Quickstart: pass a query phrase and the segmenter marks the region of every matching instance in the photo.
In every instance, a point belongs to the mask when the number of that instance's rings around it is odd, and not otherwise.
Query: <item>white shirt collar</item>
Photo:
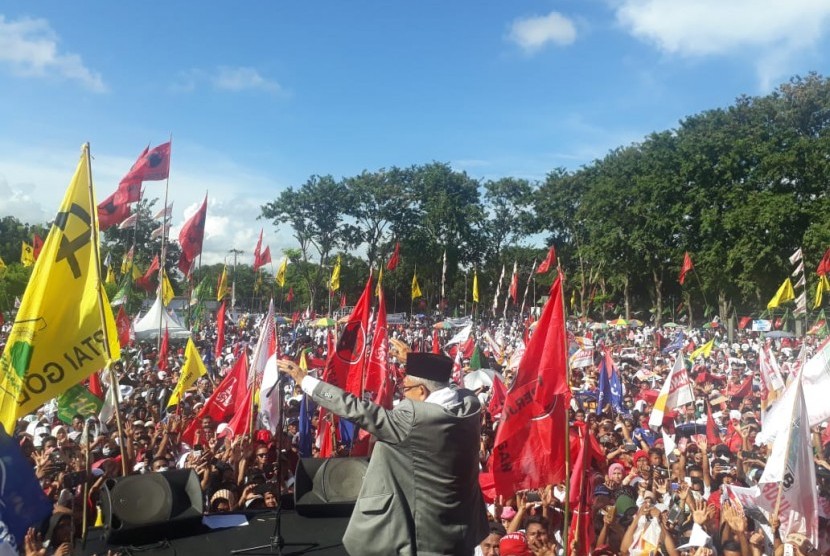
[[[429,395],[424,401],[427,403],[431,403],[439,405],[447,409],[452,409],[460,404],[457,391],[451,387],[447,387],[430,393]]]

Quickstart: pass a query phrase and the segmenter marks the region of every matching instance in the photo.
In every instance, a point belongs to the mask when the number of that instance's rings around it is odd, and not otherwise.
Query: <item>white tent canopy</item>
[[[157,296],[156,300],[145,315],[134,324],[135,334],[136,340],[140,341],[157,339],[161,333],[162,336],[166,327],[171,340],[180,340],[190,338],[190,331],[186,328],[174,317],[167,313],[163,305],[161,298]]]

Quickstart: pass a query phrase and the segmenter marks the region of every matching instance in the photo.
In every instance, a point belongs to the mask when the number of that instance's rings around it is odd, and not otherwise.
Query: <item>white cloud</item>
[[[59,39],[46,20],[42,19],[22,18],[15,21],[8,21],[0,14],[0,64],[8,67],[14,74],[26,77],[47,77],[56,76],[77,82],[93,92],[105,92],[107,88],[100,74],[87,68],[79,55],[72,53],[59,51]]]
[[[206,84],[218,90],[234,92],[249,91],[260,91],[274,94],[282,91],[281,85],[274,80],[266,78],[256,69],[249,67],[237,67],[221,66],[209,71],[198,69],[187,70],[181,73],[178,81],[173,84],[171,88],[174,92],[191,92],[202,84]]]
[[[739,51],[753,57],[762,82],[766,83],[787,71],[787,63],[798,53],[817,44],[825,31],[830,17],[830,4],[825,0],[622,0],[616,7],[617,22],[633,36],[655,45],[665,53],[694,57],[720,55],[733,55]]]
[[[546,15],[516,19],[510,26],[508,38],[529,53],[535,52],[550,42],[560,46],[566,46],[572,44],[576,39],[577,34],[575,24],[569,19],[558,12],[554,11]]]

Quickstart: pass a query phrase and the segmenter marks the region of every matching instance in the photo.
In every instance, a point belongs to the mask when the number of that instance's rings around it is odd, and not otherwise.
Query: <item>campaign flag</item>
[[[225,342],[226,310],[226,302],[223,300],[217,312],[217,338],[215,346],[214,353],[217,359],[220,357],[223,351]]]
[[[503,264],[499,279],[497,284],[492,307],[493,315],[496,315],[499,303],[499,299],[501,288],[505,275],[506,268]]]
[[[819,276],[823,276],[827,275],[830,271],[830,249],[827,249],[822,258],[818,266],[816,271]]]
[[[241,407],[244,402],[248,404],[249,400],[242,400],[239,393],[243,395],[248,373],[247,356],[243,355],[237,359],[231,369],[220,382],[197,415],[185,429],[182,434],[182,440],[192,446],[197,432],[201,427],[201,421],[203,417],[208,416],[215,422],[227,422]]]
[[[494,420],[500,419],[507,392],[506,387],[498,375],[494,375],[491,390],[491,397],[488,406],[488,411],[493,419]]]
[[[43,241],[41,237],[36,233],[33,235],[32,250],[32,255],[35,261],[37,260],[43,247]]]
[[[294,299],[294,295],[293,286],[291,286],[286,296],[285,301],[289,303],[291,303]]]
[[[808,413],[801,379],[795,379],[794,384],[794,393],[784,411],[775,418],[784,418],[777,426],[788,434],[786,441],[778,441],[773,444],[762,475],[759,481],[761,492],[759,504],[774,513],[779,491],[781,489],[781,500],[779,510],[779,517],[781,524],[781,537],[785,538],[792,533],[804,534],[814,546],[818,546],[818,509],[817,486]]]
[[[329,351],[323,376],[323,380],[360,397],[363,392],[363,385],[369,317],[373,290],[372,285],[373,281],[370,273],[361,296],[354,307],[342,332],[334,350]]]
[[[490,462],[495,488],[499,494],[509,495],[520,489],[534,488],[558,482],[565,478],[564,450],[559,442],[568,438],[565,419],[572,394],[567,381],[567,342],[562,294],[563,275],[559,273],[553,284],[535,332],[527,346],[520,362],[516,376],[506,396]]]
[[[181,250],[181,254],[177,266],[182,273],[188,276],[197,257],[202,251],[206,218],[207,202],[207,194],[201,206],[187,222],[181,228],[178,238]]]
[[[258,414],[260,425],[263,429],[267,430],[273,434],[277,433],[278,424],[281,420],[282,406],[284,398],[283,386],[280,380],[280,376],[277,366],[277,356],[274,352],[269,358],[265,364],[259,389],[259,407]]]
[[[20,261],[24,267],[29,267],[34,265],[35,261],[33,247],[29,244],[25,242],[22,242],[21,256]]]
[[[685,335],[683,331],[679,331],[674,337],[669,345],[668,344],[661,352],[665,354],[677,351],[683,348],[685,341]]]
[[[378,306],[372,341],[367,363],[364,384],[364,391],[371,392],[376,403],[388,409],[392,409],[392,395],[394,391],[394,386],[390,384],[392,380],[388,366],[388,355],[389,349],[387,319],[385,300],[382,291],[378,298]]]
[[[623,398],[622,385],[619,371],[616,367],[609,353],[605,351],[599,365],[598,371],[599,377],[599,392],[596,413],[600,414],[609,403],[617,414],[626,412],[622,404]]]
[[[288,257],[284,257],[278,268],[275,278],[276,283],[282,288],[285,284],[286,274],[288,261]]]
[[[688,375],[682,355],[678,354],[673,367],[669,372],[654,404],[649,421],[649,426],[656,429],[662,425],[665,412],[670,409],[675,408],[694,401],[694,394],[691,381]]]
[[[152,149],[145,149],[134,164],[128,173],[122,179],[119,185],[119,189],[125,184],[131,184],[136,182],[149,181],[155,181],[167,179],[169,174],[171,143],[167,142]]]
[[[88,391],[100,400],[103,400],[104,396],[103,388],[100,377],[98,372],[93,372],[89,378],[88,387]]]
[[[681,285],[684,285],[686,274],[694,269],[691,257],[687,251],[684,255],[684,260],[681,268],[678,280]]]
[[[113,316],[105,291],[100,287],[97,225],[90,193],[89,152],[85,146],[74,175],[47,236],[40,256],[34,267],[0,360],[0,420],[8,432],[13,431],[17,416],[26,414],[108,364],[108,359],[117,360],[121,355]]]
[[[432,353],[437,354],[441,354],[440,341],[438,330],[433,330],[432,343]]]
[[[817,309],[821,307],[823,300],[823,292],[830,292],[830,280],[829,282],[826,274],[825,274],[820,276],[817,285],[816,289],[815,300],[813,309]]]
[[[478,284],[477,271],[474,269],[474,273],[472,285],[472,299],[474,303],[478,303],[480,299],[479,296],[479,288]]]
[[[153,289],[151,281],[159,269],[159,259],[158,255],[156,255],[148,268],[145,272],[140,278],[136,280],[136,285],[147,291],[151,291]]]
[[[411,286],[411,299],[413,300],[417,298],[423,296],[417,279],[417,273],[413,273],[413,276]]]
[[[205,375],[207,371],[199,353],[192,339],[193,338],[189,338],[185,350],[185,360],[182,366],[178,382],[171,395],[167,405],[168,408],[177,405],[184,395],[185,391],[195,383],[198,378]]]
[[[153,215],[152,220],[162,220],[162,219],[166,221],[172,217],[173,207],[173,201],[169,204],[158,211]]]
[[[158,368],[163,371],[168,370],[169,366],[168,360],[169,354],[169,332],[167,326],[165,326],[165,331],[160,345],[158,358],[157,363]]]
[[[714,420],[711,409],[711,405],[707,403],[707,407],[706,436],[709,446],[714,446],[721,443],[720,432]]]
[[[217,290],[217,301],[222,301],[224,297],[228,294],[228,285],[227,268],[228,267],[224,266],[221,274],[218,281]]]
[[[163,270],[162,274],[160,286],[160,292],[163,303],[165,307],[171,302],[175,295],[172,285],[166,273]]]
[[[442,272],[441,291],[441,295],[442,301],[445,297],[445,287],[447,267],[447,253],[445,248],[443,255],[442,264]]]
[[[536,274],[542,274],[548,272],[552,267],[556,265],[556,261],[555,246],[551,246],[545,259],[539,266],[536,270]]]
[[[265,255],[266,252],[261,249],[262,245],[263,234],[264,230],[263,231],[262,227],[254,251],[254,259],[253,268],[255,272],[270,261],[270,249],[267,250],[267,261]]]
[[[97,212],[99,223],[99,227],[100,231],[104,231],[115,225],[117,225],[127,219],[130,215],[130,208],[128,204],[124,203],[120,203],[116,201],[116,193],[113,193],[97,206]]]
[[[240,368],[244,369],[244,373],[240,380],[236,381],[233,397],[235,407],[228,424],[234,435],[249,434],[252,421],[252,407],[253,385],[249,385],[246,377],[250,375],[249,362],[247,351],[243,350],[239,357],[241,361],[239,362]]]
[[[578,554],[590,554],[590,548],[594,543],[594,524],[591,518],[593,503],[593,494],[594,486],[591,480],[592,470],[597,467],[605,469],[605,459],[604,452],[595,436],[591,434],[586,423],[582,422],[575,422],[569,434],[571,447],[576,446],[575,450],[571,451],[571,459],[573,463],[573,469],[570,479],[570,505],[575,513],[571,522],[570,537],[574,551],[568,550],[567,554],[574,556]]]
[[[396,268],[400,261],[400,243],[396,242],[395,246],[394,251],[387,263],[386,268],[388,271],[392,271]]]
[[[799,262],[802,261],[803,257],[802,249],[798,248],[789,258],[790,264],[794,265]]]
[[[256,380],[261,382],[266,365],[268,361],[275,352],[275,337],[276,333],[275,312],[273,298],[269,302],[268,310],[262,322],[258,339],[253,352],[250,363],[248,385],[254,384]]]
[[[86,388],[80,384],[76,384],[61,394],[58,398],[58,404],[57,417],[63,422],[70,425],[74,416],[79,414],[86,418],[98,415],[103,405],[103,399],[96,396]]]
[[[38,528],[42,522],[52,514],[53,505],[45,495],[31,463],[21,452],[18,442],[3,431],[0,431],[0,483],[3,487],[0,493],[0,520],[7,528],[13,539],[15,549],[23,547],[25,535],[29,527]]]
[[[127,346],[131,344],[133,339],[132,328],[132,322],[126,313],[124,306],[122,303],[115,319],[116,326],[119,342],[121,346]]]
[[[514,303],[517,303],[518,291],[518,276],[517,263],[518,262],[514,261],[514,267],[508,292],[510,298],[512,298]]]
[[[779,307],[781,303],[787,302],[795,299],[794,290],[790,279],[788,276],[779,288],[773,298],[768,302],[767,308],[771,309]]]
[[[705,358],[709,357],[714,346],[714,337],[695,350],[689,355],[689,360],[693,361],[701,356]]]

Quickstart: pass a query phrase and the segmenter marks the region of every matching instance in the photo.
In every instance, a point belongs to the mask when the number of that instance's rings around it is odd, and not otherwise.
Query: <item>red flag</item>
[[[197,256],[201,253],[203,244],[204,232],[206,218],[207,198],[207,194],[202,205],[197,211],[183,226],[179,234],[179,242],[181,249],[181,255],[177,266],[186,276],[189,275]]]
[[[217,359],[221,357],[225,342],[225,327],[226,303],[224,299],[221,305],[217,312],[217,338],[214,352]]]
[[[320,446],[319,457],[324,458],[332,457],[335,453],[334,438],[333,439],[334,433],[331,419],[335,417],[331,414],[326,415],[325,419],[323,415],[324,411],[322,409],[319,419],[320,426],[317,435]]]
[[[143,289],[147,291],[152,291],[154,288],[151,282],[154,276],[159,270],[159,259],[158,255],[156,255],[145,273],[142,277],[136,280],[136,284]]]
[[[344,308],[347,306],[347,302],[346,295],[344,294],[342,294],[340,300],[340,308]]]
[[[752,317],[741,317],[738,326],[739,330],[743,330],[751,323],[752,319]]]
[[[548,253],[546,258],[539,266],[536,271],[536,274],[541,274],[549,271],[556,263],[555,246],[551,246]]]
[[[706,434],[707,442],[709,446],[714,446],[722,442],[720,437],[718,428],[714,420],[712,414],[711,407],[707,402],[707,411]]]
[[[294,295],[293,286],[290,286],[288,292],[286,296],[285,301],[289,303],[293,301],[294,299]]]
[[[98,398],[102,400],[104,399],[104,393],[100,377],[98,372],[93,372],[89,378],[89,391]]]
[[[169,352],[169,332],[166,326],[165,331],[162,340],[159,353],[157,365],[160,370],[165,371],[169,368],[168,358]]]
[[[132,343],[131,330],[132,325],[131,321],[127,315],[123,305],[121,305],[115,320],[118,334],[119,342],[122,347],[126,347]]]
[[[490,462],[497,491],[508,496],[521,489],[535,488],[559,482],[565,478],[564,450],[557,443],[567,438],[566,419],[571,393],[567,380],[567,343],[562,295],[562,274],[559,273],[550,290],[550,297],[546,303],[536,329],[519,364],[517,375],[507,394]]]
[[[0,311],[0,326],[4,325],[5,323],[5,318],[2,311]]]
[[[156,147],[151,150],[146,149],[139,157],[130,170],[122,179],[119,185],[119,190],[122,184],[146,181],[155,181],[167,179],[169,174],[171,143],[167,142]]]
[[[388,271],[392,271],[396,268],[400,261],[400,243],[396,242],[395,246],[394,251],[389,260],[386,267]]]
[[[196,432],[200,429],[202,417],[209,417],[216,422],[226,422],[236,410],[236,403],[235,396],[238,384],[247,382],[247,367],[245,358],[239,358],[232,369],[227,374],[219,384],[196,416],[182,433],[182,440],[192,446],[194,442]]]
[[[251,404],[252,388],[257,387],[255,382],[248,389],[247,381],[249,363],[247,353],[244,349],[239,358],[242,362],[237,364],[245,368],[245,372],[241,376],[247,377],[243,380],[238,380],[235,385],[233,397],[233,417],[228,423],[235,436],[242,434],[248,434],[251,422]]]
[[[518,273],[516,272],[514,266],[514,270],[509,288],[509,297],[514,300],[512,301],[517,304],[518,290]]]
[[[691,257],[687,251],[684,255],[684,260],[681,268],[678,280],[681,285],[683,285],[686,277],[686,274],[694,269]]]
[[[334,350],[329,353],[325,370],[323,376],[324,381],[344,389],[358,397],[362,396],[368,324],[372,294],[372,277],[370,272],[363,292],[347,322]]]
[[[377,313],[371,347],[366,368],[366,375],[364,387],[365,391],[372,392],[375,403],[388,409],[392,409],[394,386],[388,365],[388,337],[386,307],[384,295],[380,291]]]
[[[114,199],[117,204],[128,205],[139,201],[141,197],[142,185],[142,181],[136,181],[134,182],[124,182],[120,183],[114,195]]]
[[[591,516],[594,486],[588,474],[595,462],[604,469],[605,458],[596,437],[591,434],[585,422],[576,422],[570,432],[570,440],[573,468],[570,485],[570,503],[574,510],[570,533],[571,545],[567,549],[566,554],[572,556],[590,553],[590,548],[594,542],[594,528]]]
[[[440,340],[438,330],[433,330],[432,347],[432,354],[441,354],[440,344]]]
[[[741,399],[745,398],[751,394],[752,390],[752,375],[748,375],[740,384],[734,385],[730,385],[728,388],[728,396],[731,398],[737,398]]]
[[[100,231],[104,231],[111,227],[124,221],[130,214],[130,209],[128,204],[116,202],[116,193],[113,193],[97,206],[99,226]]]
[[[38,234],[34,233],[32,246],[33,250],[33,257],[36,262],[42,249],[43,245],[43,241]]]
[[[830,248],[824,254],[817,268],[817,274],[820,276],[826,275],[830,270]]]
[[[504,384],[498,376],[493,376],[493,384],[491,390],[491,396],[488,407],[488,411],[492,417],[494,421],[500,418],[506,397],[506,389]]]
[[[261,247],[263,236],[263,230],[262,228],[254,251],[254,262],[253,267],[255,272],[257,270],[266,264],[271,262],[270,248],[266,246],[266,249],[262,252]]]

